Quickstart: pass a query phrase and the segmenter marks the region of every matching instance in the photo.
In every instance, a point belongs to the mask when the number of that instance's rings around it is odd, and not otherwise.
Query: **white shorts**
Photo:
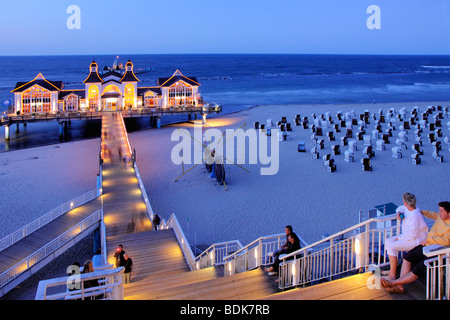
[[[398,256],[398,253],[402,251],[409,251],[414,248],[418,245],[417,240],[404,240],[400,239],[396,240],[398,236],[394,236],[394,237],[387,238],[385,242],[385,247],[388,255],[391,256]]]

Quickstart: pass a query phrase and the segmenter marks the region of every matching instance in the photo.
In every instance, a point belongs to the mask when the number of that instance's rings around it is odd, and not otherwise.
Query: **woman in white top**
[[[399,235],[388,238],[385,242],[386,251],[389,257],[390,266],[390,270],[386,272],[387,278],[392,280],[396,279],[398,257],[398,253],[402,251],[409,251],[419,245],[424,240],[427,238],[428,228],[419,209],[416,206],[416,197],[410,193],[403,193],[403,205],[397,208],[396,212],[397,214],[397,219],[401,220],[401,232]]]

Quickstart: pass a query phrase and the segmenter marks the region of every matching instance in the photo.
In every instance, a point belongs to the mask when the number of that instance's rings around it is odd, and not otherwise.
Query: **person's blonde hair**
[[[416,206],[416,202],[417,200],[415,196],[415,195],[408,192],[407,192],[403,194],[403,201],[407,204],[413,208],[417,207]]]
[[[93,272],[94,270],[93,266],[93,262],[90,260],[86,260],[83,267],[83,273]]]

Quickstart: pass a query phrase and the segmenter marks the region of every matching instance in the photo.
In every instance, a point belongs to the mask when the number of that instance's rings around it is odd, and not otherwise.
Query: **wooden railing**
[[[0,251],[5,249],[29,235],[50,222],[71,210],[80,206],[96,198],[100,195],[100,189],[94,189],[72,200],[68,201],[21,228],[9,235],[0,240]]]

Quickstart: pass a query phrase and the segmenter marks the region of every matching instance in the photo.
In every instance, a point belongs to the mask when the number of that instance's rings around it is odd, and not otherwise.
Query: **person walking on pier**
[[[115,266],[116,264],[116,268],[122,266],[124,266],[125,262],[124,256],[126,252],[123,250],[123,246],[121,243],[117,248],[115,253],[114,256],[115,260],[116,258]]]
[[[160,224],[160,216],[159,218],[158,214],[155,214],[153,218],[152,224],[153,223],[154,230],[158,230],[158,228]]]
[[[132,264],[133,264],[132,259],[127,255],[129,254],[124,254],[124,272],[123,277],[125,285],[126,284],[131,282],[131,278]]]

